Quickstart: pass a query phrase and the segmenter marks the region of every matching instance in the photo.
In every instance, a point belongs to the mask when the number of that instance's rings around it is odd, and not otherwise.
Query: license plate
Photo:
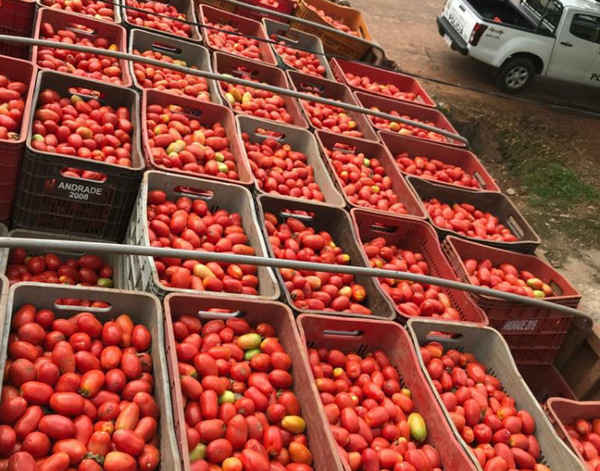
[[[443,38],[448,45],[451,46],[452,44],[452,40],[449,35],[445,34],[443,37]]]

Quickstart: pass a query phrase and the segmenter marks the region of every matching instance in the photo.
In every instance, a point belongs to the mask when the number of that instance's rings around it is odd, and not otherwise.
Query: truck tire
[[[535,67],[532,61],[526,57],[514,57],[506,61],[499,70],[495,78],[496,84],[500,89],[508,93],[516,93],[520,92],[530,85],[535,74]]]

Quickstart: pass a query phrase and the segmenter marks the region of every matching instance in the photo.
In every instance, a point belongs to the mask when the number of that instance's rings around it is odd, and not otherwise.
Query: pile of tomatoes
[[[475,285],[531,297],[542,298],[556,296],[551,286],[543,281],[532,273],[526,270],[518,270],[514,265],[507,263],[503,263],[498,266],[494,266],[491,260],[487,259],[479,261],[472,259],[466,259],[464,262],[470,282]]]
[[[445,183],[449,183],[469,188],[478,189],[480,188],[479,182],[469,173],[462,168],[454,165],[441,162],[440,160],[417,156],[411,158],[407,151],[395,156],[397,166],[405,173],[431,179]]]
[[[149,351],[153,337],[144,325],[135,325],[127,313],[103,324],[90,312],[81,312],[69,318],[57,317],[48,309],[37,309],[30,303],[19,308],[12,317],[0,407],[0,467],[13,471],[64,471],[69,468],[81,471],[151,471],[157,468],[160,460],[158,429],[159,408],[152,394],[154,388],[153,361]]]
[[[417,99],[418,95],[411,92],[401,91],[399,88],[392,84],[381,84],[367,76],[361,76],[346,72],[345,77],[349,85],[354,87],[361,88],[372,93],[376,93],[390,97],[409,101],[413,101]]]
[[[160,90],[192,98],[209,103],[211,99],[207,80],[203,77],[187,74],[166,68],[162,68],[138,62],[133,62],[133,70],[140,87],[144,88]],[[142,52],[135,49],[131,53],[138,55],[176,65],[187,67],[188,65],[185,61],[172,59],[172,58],[157,51],[149,50]],[[195,66],[188,66],[191,68],[195,68]]]
[[[525,410],[518,410],[514,399],[506,393],[501,382],[488,372],[488,368],[471,353],[454,350],[446,350],[439,342],[432,342],[420,348],[422,358],[428,373],[447,410],[452,421],[466,444],[470,447],[478,462],[485,471],[529,470],[540,471],[549,471],[549,468],[539,462],[541,455],[540,447],[535,435],[536,424],[532,416]]]
[[[290,145],[281,143],[278,139],[269,137],[260,142],[252,142],[248,133],[243,133],[242,136],[251,169],[260,189],[268,193],[275,193],[288,196],[319,201],[325,201],[319,185],[315,182],[314,173],[314,168],[308,164],[308,157],[303,153],[292,149]]]
[[[114,21],[114,11],[115,5],[109,1],[106,2],[98,0],[42,0],[42,4],[45,6],[65,11],[83,14],[108,21]]]
[[[519,240],[508,227],[500,223],[499,218],[490,213],[482,211],[467,203],[455,204],[450,205],[439,201],[438,199],[433,198],[423,202],[426,209],[435,225],[444,229],[451,230],[468,237],[497,241],[512,242]]]
[[[85,100],[76,94],[62,98],[57,91],[46,89],[39,93],[39,106],[34,114],[31,147],[36,150],[55,153],[129,167],[132,167],[132,140],[134,131],[129,108],[123,106],[116,109],[108,105],[104,105],[96,98]],[[67,176],[98,180],[107,177],[96,172],[69,168]],[[84,95],[89,91],[81,89],[80,93]]]
[[[362,131],[358,127],[357,123],[344,109],[334,106],[310,101],[302,100],[302,104],[312,126],[318,129],[322,129],[331,132],[348,136],[361,138],[364,136]],[[318,94],[311,92],[305,92],[314,95],[319,96]]]
[[[578,416],[571,424],[565,426],[572,444],[581,455],[585,461],[589,471],[600,471],[600,418],[591,419],[587,420]]]
[[[123,84],[123,75],[121,65],[118,59],[84,52],[77,52],[57,47],[39,47],[37,54],[37,66],[75,75],[87,77],[109,82],[119,85]],[[118,51],[118,45],[109,43],[108,39],[101,37],[96,37],[93,41],[84,33],[75,33],[72,29],[94,33],[93,29],[79,24],[70,25],[68,29],[55,29],[50,22],[42,22],[40,29],[40,35],[42,39],[68,44],[75,44],[83,46]]]
[[[299,50],[289,46],[283,41],[279,41],[274,47],[277,53],[287,65],[296,69],[303,73],[314,76],[325,78],[326,70],[315,54],[307,51]],[[271,35],[270,39],[276,42],[277,38],[276,35]]]
[[[126,9],[127,21],[137,27],[144,27],[158,30],[162,32],[171,34],[185,38],[192,38],[192,30],[190,24],[177,20],[188,20],[185,12],[179,12],[174,6],[161,2],[151,1],[126,0],[127,6],[143,10],[143,12],[131,9]]]
[[[327,14],[324,10],[318,8],[311,4],[307,4],[308,8],[313,11],[317,14],[326,22],[330,24],[341,31],[351,35],[359,37],[360,35],[358,32],[353,30],[347,25],[344,22],[341,18],[335,19]]]
[[[293,119],[286,107],[286,102],[282,96],[269,91],[241,85],[236,85],[229,83],[221,82],[221,86],[227,103],[232,107],[235,112],[246,114],[260,118],[272,120],[288,124],[292,123]],[[247,80],[256,81],[249,75],[244,75],[240,78]]]
[[[11,284],[23,281],[73,285],[78,284],[85,286],[97,286],[107,288],[113,288],[113,267],[105,263],[98,255],[83,255],[78,258],[73,258],[64,260],[54,253],[49,253],[43,256],[30,256],[24,248],[11,249],[6,270],[6,275]]]
[[[182,107],[174,105],[164,106],[156,104],[147,105],[145,116],[148,142],[152,158],[155,164],[163,167],[181,170],[199,175],[206,174],[232,180],[239,180],[235,157],[230,148],[230,141],[225,129],[221,122],[202,123],[191,114],[185,112]]]
[[[449,297],[440,287],[416,282],[410,282],[389,278],[383,278],[379,280],[383,290],[395,303],[398,310],[408,316],[421,316],[439,318],[450,321],[460,321],[460,313],[453,307]],[[363,245],[363,249],[369,260],[371,267],[394,271],[409,272],[424,275],[430,275],[429,267],[422,253],[401,249],[394,245],[387,244],[384,238],[378,237]]]
[[[415,126],[397,121],[391,121],[385,118],[370,115],[369,117],[376,128],[393,132],[397,132],[398,134],[417,137],[440,142],[448,142],[448,139],[443,135]],[[385,112],[390,115],[395,116],[418,123],[433,127],[437,127],[434,122],[427,120],[422,120],[405,114],[401,114],[394,110],[386,111]],[[375,107],[370,107],[374,111],[381,111]]]
[[[415,411],[410,390],[401,386],[401,379],[386,353],[380,350],[364,356],[353,353],[345,354],[339,349],[309,348],[309,361],[332,434],[338,446],[338,450],[343,462],[353,471],[391,470],[396,471],[438,471],[442,469],[440,453],[433,447],[424,443],[427,437],[427,429],[423,417]]]
[[[21,127],[23,114],[25,107],[25,98],[27,91],[27,85],[21,82],[13,81],[5,75],[0,75],[0,139],[9,140],[18,140]]]
[[[325,148],[325,153],[331,161],[347,199],[352,204],[358,206],[393,212],[399,214],[408,214],[408,210],[394,191],[392,179],[388,176],[380,160],[376,158],[368,157],[363,152],[358,152],[350,146],[338,142],[332,150]]]
[[[366,298],[366,291],[364,287],[354,281],[353,275],[306,271],[299,272],[292,269],[281,268],[280,273],[297,309],[308,309],[320,311],[343,312],[358,314],[372,314],[371,310],[362,304]],[[282,222],[273,213],[265,213],[265,223],[271,246],[275,257],[281,259],[306,261],[308,262],[347,265],[350,261],[350,256],[344,253],[342,248],[335,244],[331,235],[325,231],[318,232],[313,228],[307,226],[297,218],[289,217]]]
[[[259,61],[265,61],[265,58],[261,56],[260,42],[256,39],[244,35],[233,26],[228,24],[205,22],[205,31],[208,40],[207,42],[210,47],[226,52]]]
[[[169,247],[186,250],[202,250],[210,252],[231,253],[241,255],[255,255],[254,249],[248,245],[248,238],[242,225],[241,216],[237,213],[229,213],[222,208],[212,213],[204,199],[192,200],[188,197],[180,197],[175,202],[168,200],[164,191],[154,190],[148,193],[147,206],[148,234],[151,247]],[[154,262],[161,283],[165,286],[202,291],[210,291],[258,295],[257,267],[253,265],[222,264],[215,262],[202,263],[196,260],[185,260],[167,257],[155,258]]]
[[[300,404],[293,390],[292,361],[281,344],[274,326],[265,322],[251,327],[245,319],[211,320],[203,324],[196,316],[180,315],[173,324],[181,387],[184,397],[185,428],[192,471],[210,471],[212,465],[219,465],[223,471],[312,471],[312,456],[304,433],[306,425],[301,415]]]

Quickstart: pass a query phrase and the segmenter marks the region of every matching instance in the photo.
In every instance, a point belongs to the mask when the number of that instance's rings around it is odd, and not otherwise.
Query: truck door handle
[[[573,44],[566,42],[560,42],[561,45],[569,47],[573,47]]]

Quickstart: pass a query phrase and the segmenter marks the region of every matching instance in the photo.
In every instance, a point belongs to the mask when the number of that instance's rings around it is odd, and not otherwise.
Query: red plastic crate
[[[206,5],[201,5],[198,11],[201,25],[205,25],[209,23],[217,25],[228,25],[236,29],[239,34],[267,40],[268,38],[265,29],[261,23],[250,18],[222,10]],[[272,50],[268,42],[259,40],[259,48],[261,61],[270,65],[276,65],[277,61]],[[204,44],[208,47],[215,51],[222,51],[213,45],[209,39],[208,34],[216,30],[201,26],[201,32]],[[242,56],[238,56],[246,60],[252,60]]]
[[[306,226],[314,228],[316,232],[325,231],[329,232],[334,242],[341,247],[350,258],[350,265],[361,267],[366,267],[357,238],[352,228],[352,222],[348,214],[344,209],[321,203],[309,202],[304,200],[284,198],[268,195],[261,195],[257,197],[258,217],[269,256],[274,258],[273,252],[265,224],[265,213],[275,214],[281,221],[290,216],[295,217],[302,221]],[[286,287],[280,270],[275,267],[274,271],[281,286],[283,297],[295,314],[311,312],[321,314],[360,318],[372,318],[390,320],[395,319],[396,314],[388,300],[379,289],[377,280],[368,276],[358,275],[354,277],[355,282],[360,284],[365,288],[367,295],[362,304],[371,310],[372,314],[368,315],[342,312],[318,311],[297,308],[294,304],[292,296]],[[304,216],[293,213],[299,210],[308,214]]]
[[[145,165],[139,147],[140,117],[138,96],[134,90],[102,82],[46,70],[39,73],[32,102],[32,110],[38,109],[38,94],[47,88],[57,91],[62,96],[71,96],[73,87],[87,89],[104,104],[116,108],[123,106],[129,107],[134,130],[132,141],[132,167],[126,167],[77,157],[34,150],[31,146],[32,131],[31,126],[28,133],[13,217],[13,227],[76,235],[120,242],[124,237],[135,201]],[[105,175],[104,181],[75,178],[63,174],[64,168],[73,168],[95,172]],[[80,94],[83,99],[92,99],[91,95]]]
[[[252,174],[247,162],[243,157],[243,145],[237,131],[233,113],[229,108],[212,103],[204,102],[155,90],[144,90],[142,97],[142,147],[149,168],[167,172],[181,174],[198,178],[204,178],[250,186],[253,182]],[[157,104],[165,107],[174,105],[182,108],[182,112],[189,117],[197,120],[208,127],[217,122],[221,123],[226,129],[226,135],[229,140],[229,148],[236,158],[237,171],[239,176],[239,180],[233,180],[205,174],[200,174],[163,166],[156,163],[152,155],[148,142],[146,115],[147,106]]]
[[[381,349],[388,355],[392,365],[399,372],[401,385],[411,390],[415,411],[421,414],[427,426],[427,443],[435,447],[440,454],[444,471],[465,471],[477,469],[455,437],[419,365],[419,361],[410,337],[404,328],[398,324],[380,320],[339,318],[309,314],[301,314],[296,321],[302,338],[309,348],[337,349],[347,353],[354,352],[363,355]],[[327,425],[325,414],[318,394],[315,398],[319,403],[319,413]]]
[[[387,176],[391,178],[392,182],[392,190],[399,198],[399,202],[403,203],[410,216],[421,219],[427,219],[427,213],[415,194],[397,169],[393,160],[387,151],[381,144],[361,139],[348,137],[323,131],[317,131],[316,136],[319,144],[322,150],[323,157],[327,164],[330,174],[336,181],[341,194],[344,196],[347,205],[352,208],[362,208],[362,207],[349,202],[343,189],[342,183],[334,168],[332,160],[326,154],[326,150],[335,150],[340,144],[350,146],[357,153],[362,153],[368,158],[374,158],[378,159],[385,170]],[[392,212],[369,207],[368,210],[379,214],[397,214]]]
[[[409,176],[407,180],[417,194],[421,201],[427,201],[433,198],[438,199],[441,203],[451,205],[455,203],[461,204],[465,203],[473,205],[477,209],[484,212],[489,212],[498,218],[500,223],[507,227],[519,240],[511,242],[490,240],[466,236],[455,231],[443,228],[434,224],[432,219],[430,219],[441,239],[450,235],[494,247],[502,248],[528,254],[533,253],[542,241],[534,230],[510,199],[502,193],[483,191],[470,191],[454,185],[443,185],[425,179]]]
[[[179,380],[175,340],[173,330],[173,322],[181,315],[191,315],[201,320],[203,324],[213,319],[226,319],[242,317],[254,327],[261,322],[270,323],[276,330],[281,343],[292,360],[292,373],[294,382],[291,388],[297,396],[301,406],[301,414],[306,422],[307,444],[312,453],[315,469],[331,471],[344,471],[338,460],[335,441],[326,430],[327,424],[317,404],[317,394],[303,343],[300,339],[291,310],[282,303],[250,300],[241,300],[230,297],[214,299],[192,295],[170,294],[164,300],[164,321],[167,364],[170,372],[170,384],[173,397],[173,406],[175,435],[178,439],[184,471],[189,471],[190,467],[187,436],[185,429],[185,421],[183,395]],[[225,310],[225,313],[208,312],[215,308]]]
[[[216,73],[228,74],[241,79],[243,75],[248,74],[256,81],[286,89],[290,88],[286,75],[281,69],[254,61],[243,59],[237,56],[220,52],[215,52],[213,58],[213,68]],[[292,118],[292,123],[287,123],[304,129],[308,129],[308,125],[301,110],[298,102],[293,98],[287,95],[281,95],[284,101],[286,109]],[[222,87],[220,87],[224,103],[229,103],[225,97]],[[238,113],[244,115],[255,117],[248,113]]]
[[[14,140],[0,140],[0,180],[0,221],[6,222],[10,220],[15,191],[19,175],[21,161],[30,124],[30,115],[37,69],[31,62],[10,57],[0,56],[0,74],[5,75],[10,79],[25,83],[28,89],[25,101],[25,107],[18,139]]]
[[[364,261],[368,266],[369,260],[361,246],[366,243],[378,237],[383,237],[388,245],[392,245],[401,249],[421,253],[424,261],[429,265],[429,275],[448,280],[459,281],[450,264],[443,253],[435,232],[426,222],[398,215],[382,215],[363,209],[352,209],[350,213],[355,232],[358,236]],[[469,322],[487,326],[489,322],[485,314],[464,291],[444,288],[441,290],[448,295],[454,308],[458,310],[464,322]],[[396,308],[396,311],[402,323],[411,318]],[[390,298],[390,303],[395,304]]]
[[[501,192],[500,188],[477,157],[470,151],[412,137],[401,135],[397,133],[381,132],[380,138],[394,158],[399,154],[407,152],[411,159],[418,156],[430,159],[436,159],[444,163],[456,166],[461,168],[475,178],[483,190]],[[452,184],[426,177],[419,176],[418,178],[425,178],[440,184],[458,187],[462,189],[478,191],[471,188],[467,188],[463,186]],[[401,170],[402,173],[409,175],[409,174]]]
[[[39,39],[47,39],[42,36],[41,31],[42,24],[46,22],[53,26],[55,31],[62,30],[71,30],[79,39],[88,38],[92,42],[98,38],[102,38],[107,40],[109,44],[114,44],[118,46],[118,51],[127,52],[127,34],[125,28],[113,23],[95,19],[91,17],[83,15],[71,13],[57,9],[44,7],[39,10],[37,15],[34,33],[34,38]],[[120,59],[119,64],[121,71],[121,86],[128,87],[132,85],[132,81],[129,71],[128,61]],[[48,70],[38,65],[39,46],[32,46],[31,61],[36,64],[43,70]],[[72,27],[73,24],[83,25],[93,30],[93,32],[88,32]],[[96,80],[90,77],[85,76],[85,78]],[[56,42],[58,48],[60,43]],[[105,81],[109,83],[113,82]]]
[[[296,7],[296,2],[293,0],[275,0],[275,6],[274,6],[263,0],[244,0],[244,2],[250,5],[267,9],[272,11],[289,15],[293,14]],[[259,21],[260,21],[264,18],[271,19],[277,21],[287,21],[287,20],[278,16],[253,10],[247,8],[236,6],[235,13],[239,15]]]
[[[556,356],[572,321],[572,316],[549,308],[540,308],[490,297],[486,295],[469,294],[486,313],[490,321],[490,325],[500,331],[510,346],[517,363],[551,364]],[[441,245],[455,272],[462,281],[470,284],[464,260],[473,258],[479,261],[489,259],[495,267],[503,263],[510,263],[520,270],[527,270],[549,285],[558,295],[544,299],[550,302],[576,308],[581,298],[579,291],[555,269],[535,256],[523,254],[479,244],[449,235]]]
[[[314,93],[323,98],[340,101],[340,102],[358,106],[359,104],[348,87],[337,82],[301,73],[297,71],[288,70],[287,73],[293,88],[299,92],[306,93]],[[343,112],[353,119],[358,126],[354,129],[363,133],[363,138],[372,141],[379,142],[379,137],[370,124],[366,116],[361,113],[353,111],[343,110]],[[308,113],[304,108],[302,101],[300,99],[300,105],[308,123],[315,128]],[[316,129],[328,130],[326,127]]]
[[[387,113],[394,111],[401,115],[409,116],[411,120],[415,119],[432,122],[435,127],[457,134],[459,134],[443,113],[435,109],[425,107],[372,94],[360,92],[355,92],[355,96],[361,105],[366,108],[376,107],[380,112]],[[466,147],[466,144],[460,141],[445,138],[445,141],[433,141],[449,146]],[[393,134],[393,131],[378,129],[372,122],[372,116],[371,118],[371,126],[381,134],[389,132]],[[416,136],[415,138],[431,141],[431,140]]]
[[[360,62],[347,60],[339,58],[333,58],[330,62],[331,68],[336,80],[347,85],[354,91],[368,93],[388,98],[399,101],[403,101],[427,107],[435,108],[436,104],[426,92],[417,80],[413,78],[400,73],[387,70],[365,64]],[[375,81],[382,85],[390,84],[396,86],[401,92],[412,93],[416,95],[414,100],[405,99],[392,97],[381,93],[375,92],[359,87],[351,85],[346,76],[346,72],[357,76],[368,77],[371,81]]]
[[[1,6],[0,23],[0,34],[24,37],[30,37],[32,30],[36,7],[35,0],[2,0]],[[28,58],[29,52],[29,46],[14,43],[0,42],[0,54],[23,59]]]
[[[548,416],[553,425],[555,430],[558,435],[574,452],[584,465],[585,460],[572,441],[565,426],[570,425],[578,418],[582,418],[589,421],[600,418],[600,401],[579,401],[562,398],[550,398],[546,405]]]

